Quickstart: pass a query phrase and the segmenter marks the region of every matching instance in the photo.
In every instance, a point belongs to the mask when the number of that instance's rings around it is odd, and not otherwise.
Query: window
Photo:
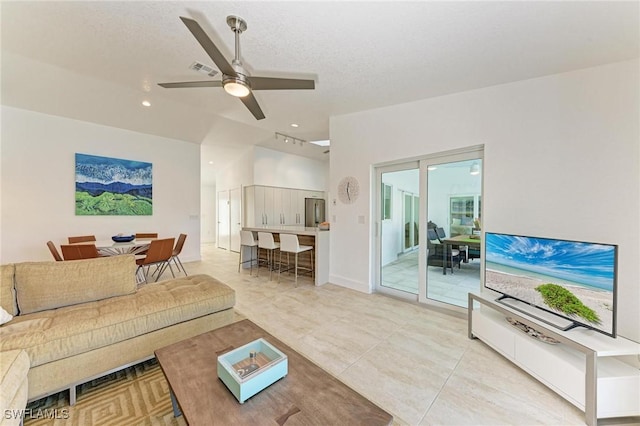
[[[392,185],[382,184],[382,219],[385,220],[391,219],[392,203]]]

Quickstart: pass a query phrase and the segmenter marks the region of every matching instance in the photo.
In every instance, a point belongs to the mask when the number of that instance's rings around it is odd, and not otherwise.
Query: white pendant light
[[[480,172],[480,167],[478,163],[476,162],[475,162],[471,165],[470,170],[470,174],[473,175],[478,175]]]

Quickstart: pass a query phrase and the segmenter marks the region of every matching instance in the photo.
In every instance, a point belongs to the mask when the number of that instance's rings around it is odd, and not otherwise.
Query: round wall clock
[[[359,195],[359,185],[358,180],[354,177],[350,176],[342,179],[338,186],[338,195],[341,202],[346,204],[350,204],[356,201]]]

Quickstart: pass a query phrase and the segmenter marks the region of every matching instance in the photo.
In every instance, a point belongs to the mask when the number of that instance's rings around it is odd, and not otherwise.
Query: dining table
[[[447,254],[451,251],[452,246],[456,245],[459,246],[466,246],[479,249],[480,251],[481,243],[481,239],[480,235],[457,235],[457,236],[441,239],[441,242],[445,245],[445,249],[443,251],[443,275],[446,275],[447,257],[446,259]]]
[[[157,238],[145,238],[143,239],[135,239],[129,242],[115,242],[112,240],[102,240],[81,242],[71,244],[73,245],[94,244],[96,248],[101,256],[113,256],[125,254],[140,254],[145,252],[148,248],[151,242]]]

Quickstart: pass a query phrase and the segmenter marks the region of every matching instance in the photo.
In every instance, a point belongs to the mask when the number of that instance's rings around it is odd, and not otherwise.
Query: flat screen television
[[[542,321],[563,330],[567,330],[579,326],[591,329],[612,337],[616,337],[617,254],[617,245],[485,232],[485,264],[484,287],[502,294],[499,301],[531,315]]]

